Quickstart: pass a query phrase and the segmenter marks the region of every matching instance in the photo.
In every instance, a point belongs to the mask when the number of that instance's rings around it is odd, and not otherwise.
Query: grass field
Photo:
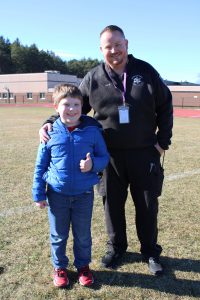
[[[49,230],[46,210],[39,210],[32,204],[31,191],[34,164],[39,140],[38,135],[38,130],[43,121],[54,112],[52,108],[20,108],[16,107],[10,108],[0,107],[0,114],[0,299],[63,299],[93,299],[97,300],[114,299],[200,299],[200,156],[200,119],[180,118],[175,119],[173,143],[165,158],[165,172],[166,178],[162,195],[160,199],[159,228],[159,242],[164,247],[162,261],[166,268],[165,275],[157,278],[149,274],[147,265],[140,261],[139,246],[135,231],[134,218],[134,208],[129,197],[126,207],[129,248],[124,260],[117,270],[101,269],[99,262],[105,250],[105,244],[107,237],[105,231],[102,201],[100,197],[96,195],[95,200],[92,231],[93,239],[93,260],[91,265],[96,281],[92,288],[81,287],[77,282],[77,274],[73,266],[72,245],[72,236],[70,236],[67,248],[71,262],[69,266],[70,288],[62,290],[55,289],[52,283],[52,268],[50,260],[49,239]]]

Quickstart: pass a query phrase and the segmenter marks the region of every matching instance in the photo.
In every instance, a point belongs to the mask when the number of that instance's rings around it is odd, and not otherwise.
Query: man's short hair
[[[56,86],[55,86],[53,94],[54,105],[58,105],[61,100],[68,97],[72,98],[76,98],[80,99],[81,103],[83,103],[83,98],[81,92],[77,86],[70,84],[60,84]]]
[[[115,25],[109,25],[107,26],[101,31],[100,36],[100,38],[102,34],[107,31],[111,32],[118,31],[121,33],[124,38],[125,38],[125,36],[123,30],[119,27]]]

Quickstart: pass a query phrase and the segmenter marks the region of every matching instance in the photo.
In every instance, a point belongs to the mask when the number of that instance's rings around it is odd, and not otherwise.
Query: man
[[[128,42],[121,28],[112,24],[104,29],[100,35],[100,48],[103,54],[105,62],[96,67],[87,73],[80,86],[84,101],[83,112],[87,113],[93,108],[95,118],[102,124],[105,139],[110,155],[110,162],[103,175],[106,193],[104,202],[106,226],[109,238],[107,245],[108,249],[102,260],[103,267],[112,267],[117,264],[125,253],[128,247],[126,231],[125,205],[129,186],[136,213],[136,230],[141,246],[140,250],[143,257],[148,263],[150,272],[156,275],[163,274],[163,268],[159,260],[162,249],[157,243],[158,227],[157,229],[158,198],[161,194],[163,178],[163,170],[160,164],[160,158],[171,143],[173,120],[172,98],[169,90],[162,80],[157,72],[151,65],[128,54]],[[43,128],[43,135],[46,135]]]

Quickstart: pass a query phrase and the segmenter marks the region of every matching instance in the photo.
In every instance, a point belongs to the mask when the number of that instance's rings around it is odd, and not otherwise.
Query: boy
[[[55,88],[53,95],[55,109],[60,116],[53,125],[53,129],[49,134],[51,138],[46,144],[40,144],[38,151],[35,168],[32,193],[37,206],[41,208],[48,206],[48,212],[50,228],[50,238],[52,259],[54,270],[54,285],[58,287],[65,287],[70,283],[67,274],[68,257],[66,255],[66,247],[69,234],[70,224],[72,225],[72,230],[74,241],[73,249],[74,253],[74,264],[78,271],[79,283],[84,286],[90,286],[94,280],[89,267],[91,260],[91,223],[94,193],[93,186],[99,182],[97,173],[103,170],[106,166],[109,160],[109,156],[101,132],[100,124],[92,118],[81,114],[82,108],[82,97],[81,93],[77,87],[66,84],[61,84]]]

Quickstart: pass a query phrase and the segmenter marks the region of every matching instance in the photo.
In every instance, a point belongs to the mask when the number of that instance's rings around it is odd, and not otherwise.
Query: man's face
[[[127,56],[128,42],[119,31],[109,32],[111,31],[106,31],[101,35],[100,40],[100,49],[102,52],[104,57],[105,63],[109,65],[112,69],[117,70],[124,67],[127,61]]]

